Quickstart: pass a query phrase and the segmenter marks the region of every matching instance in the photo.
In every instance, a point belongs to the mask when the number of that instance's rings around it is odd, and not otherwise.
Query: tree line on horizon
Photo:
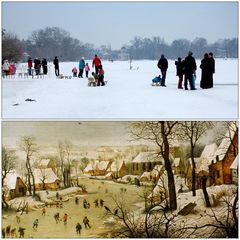
[[[110,45],[103,45],[99,47],[95,47],[94,44],[81,42],[79,39],[73,38],[69,32],[59,27],[47,27],[43,29],[33,31],[27,39],[20,40],[14,33],[10,33],[3,29],[2,30],[2,60],[7,59],[14,62],[25,61],[28,56],[41,58],[45,58],[50,61],[57,55],[61,61],[78,61],[82,56],[90,60],[97,53],[102,59],[112,60],[116,60],[119,58],[119,54],[123,52],[129,56],[128,58],[132,60],[146,59],[153,60],[158,60],[163,53],[168,59],[175,59],[179,57],[185,57],[190,49],[194,54],[195,58],[202,58],[205,52],[213,52],[215,57],[224,58],[238,58],[238,38],[227,39],[220,39],[213,43],[209,44],[205,38],[196,37],[193,41],[188,40],[183,38],[174,40],[171,44],[165,43],[164,38],[156,36],[151,38],[144,38],[137,36],[127,44],[124,44],[120,50],[112,50]]]

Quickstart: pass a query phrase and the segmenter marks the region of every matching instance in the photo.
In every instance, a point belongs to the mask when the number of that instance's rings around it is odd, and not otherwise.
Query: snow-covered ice
[[[159,87],[151,87],[151,80],[160,73],[156,61],[145,60],[133,61],[132,65],[133,69],[129,70],[129,62],[125,61],[103,61],[103,65],[105,72],[105,78],[108,82],[106,86],[102,87],[88,87],[86,78],[56,79],[53,66],[50,67],[50,75],[42,79],[33,78],[23,79],[16,77],[13,79],[2,79],[2,118],[31,118],[54,119],[58,118],[65,119],[110,119],[114,118],[121,119],[209,119],[230,119],[238,117],[238,63],[237,59],[216,59],[216,74],[214,74],[214,88],[205,90],[200,89],[199,85],[201,77],[200,60],[196,60],[198,66],[196,83],[197,91],[187,91],[177,89],[178,78],[176,74],[174,61],[169,61],[169,67],[166,80],[167,88]],[[66,63],[60,63],[60,72],[64,75],[71,75],[71,71],[74,66],[78,67],[78,62],[68,62]],[[35,99],[37,102],[25,102],[27,98]],[[91,60],[87,61],[91,66]],[[15,107],[14,104],[20,104]]]

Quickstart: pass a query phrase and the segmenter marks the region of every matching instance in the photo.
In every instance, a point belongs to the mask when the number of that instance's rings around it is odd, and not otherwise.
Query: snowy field
[[[216,73],[214,76],[214,88],[210,89],[204,90],[199,87],[201,77],[200,60],[196,60],[198,66],[196,83],[197,91],[187,91],[177,89],[178,78],[176,77],[176,73],[174,61],[169,61],[169,68],[167,74],[166,83],[167,87],[151,87],[151,81],[155,76],[159,75],[159,70],[157,67],[157,61],[143,60],[132,62],[133,69],[129,71],[129,62],[125,61],[114,61],[116,62],[103,61],[103,65],[105,72],[105,78],[108,82],[106,86],[102,87],[88,87],[86,78],[84,72],[84,78],[61,79],[57,79],[54,74],[54,67],[50,64],[50,74],[43,79],[31,78],[18,78],[18,74],[14,79],[2,79],[2,118],[40,118],[49,119],[60,118],[75,119],[79,118],[86,119],[109,119],[113,118],[122,119],[214,119],[238,118],[238,61],[235,59],[216,59]],[[60,63],[60,73],[64,75],[71,75],[71,70],[74,66],[78,67],[78,62],[69,62],[67,63]],[[24,101],[28,98],[36,100],[32,102]],[[22,68],[20,64],[17,71],[21,71]],[[91,60],[88,61],[91,67]]]

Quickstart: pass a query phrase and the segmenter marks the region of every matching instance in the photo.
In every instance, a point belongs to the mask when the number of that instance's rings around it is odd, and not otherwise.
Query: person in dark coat
[[[78,222],[76,226],[76,233],[78,234],[82,233],[81,232],[82,227],[80,223]]]
[[[194,80],[195,82],[196,74],[196,70],[197,68],[195,59],[192,55],[194,54],[190,51],[189,51],[188,55],[185,59],[184,64],[185,68],[184,69],[185,75],[184,82],[184,86],[185,90],[188,90],[188,80],[190,85],[190,90],[196,90]]]
[[[161,71],[162,76],[161,85],[162,86],[166,87],[165,83],[166,75],[168,67],[168,61],[162,53],[160,60],[159,58],[159,60],[157,65],[158,67]]]
[[[46,75],[48,71],[47,62],[47,61],[44,57],[42,61],[43,74],[45,74]]]
[[[41,65],[41,61],[36,57],[34,60],[34,67],[36,75],[39,75],[40,73]]]
[[[83,220],[84,226],[85,224],[85,229],[90,228],[91,228],[90,223],[89,225],[89,220],[86,215]]]
[[[213,53],[211,52],[209,53],[209,57],[211,68],[211,76],[210,80],[209,85],[212,89],[213,86],[213,75],[215,72],[215,59],[213,57]]]
[[[178,89],[183,89],[182,85],[184,72],[184,59],[182,62],[181,57],[178,57],[178,61],[175,61],[176,69],[176,74],[179,78],[178,85]]]
[[[211,88],[212,86],[211,80],[212,74],[211,64],[210,59],[208,53],[206,53],[205,52],[204,57],[201,61],[201,63],[200,67],[202,70],[201,80],[200,83],[200,87],[204,89]]]
[[[56,55],[55,58],[53,61],[53,62],[55,69],[55,75],[58,76],[59,76],[59,61]]]
[[[19,238],[24,238],[24,232],[26,229],[21,227],[20,226],[18,230],[19,234]]]

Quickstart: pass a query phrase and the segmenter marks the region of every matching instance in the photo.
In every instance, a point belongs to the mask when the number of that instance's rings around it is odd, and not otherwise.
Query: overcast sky
[[[211,43],[221,38],[232,38],[238,36],[238,2],[136,2],[36,2],[2,2],[2,27],[11,32],[17,34],[19,38],[27,39],[30,35],[32,31],[49,27],[60,27],[70,32],[71,36],[78,39],[84,43],[91,43],[98,47],[103,44],[111,44],[112,49],[118,49],[134,38],[134,36],[146,37],[161,36],[167,43],[171,43],[174,39],[184,38],[192,40],[196,37],[204,37]]]
[[[36,142],[41,146],[56,146],[59,140],[63,141],[66,139],[70,140],[75,146],[93,146],[112,145],[119,146],[132,144],[128,141],[131,139],[129,133],[128,122],[60,122],[36,122],[3,122],[2,127],[2,141],[3,145],[10,147],[16,147],[17,143],[22,136],[32,136],[36,138]]]

